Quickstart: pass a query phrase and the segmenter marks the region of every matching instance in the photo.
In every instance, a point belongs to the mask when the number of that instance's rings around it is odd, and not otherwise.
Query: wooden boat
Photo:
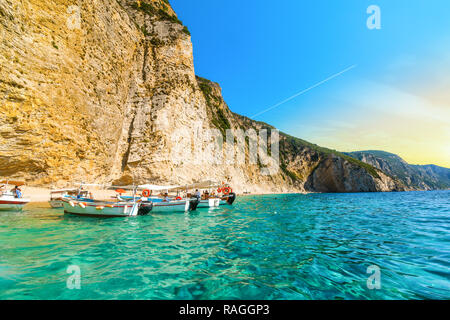
[[[206,181],[184,186],[170,186],[142,185],[138,187],[144,190],[143,195],[148,195],[148,201],[153,201],[153,213],[164,212],[180,212],[193,211],[199,208],[210,208],[233,204],[236,198],[236,194],[232,192],[232,189],[227,185],[211,181]],[[196,197],[191,190],[205,190],[204,196]],[[159,196],[151,196],[154,191],[164,191],[166,195],[165,199],[162,198],[164,193]],[[216,188],[218,188],[218,195],[213,195],[206,191]],[[167,196],[170,193],[174,193],[172,197]],[[148,194],[144,194],[145,190]],[[184,193],[182,197],[180,194]]]
[[[98,200],[92,199],[92,196],[88,198],[82,196],[91,193],[83,189],[84,186],[102,187],[105,188],[105,185],[89,184],[81,183],[76,196],[71,195],[63,197],[61,199],[64,210],[64,213],[82,216],[99,217],[127,217],[148,215],[152,211],[153,205],[151,202],[145,202],[136,196],[137,187],[129,187],[128,190],[133,191],[133,196],[128,199],[122,199],[119,194],[114,201]],[[107,189],[118,188],[109,186]],[[120,189],[124,193],[127,191]]]
[[[23,197],[20,189],[16,190],[12,190],[8,191],[9,187],[14,186],[20,187],[24,185],[24,182],[18,181],[12,181],[7,180],[3,181],[0,181],[0,211],[21,211],[26,204],[30,202],[30,199],[24,198]]]
[[[200,200],[192,198],[192,199],[171,200],[165,201],[152,201],[153,205],[153,213],[181,213],[193,211],[197,209]]]
[[[236,194],[232,193],[228,194],[221,197],[216,197],[205,199],[200,200],[200,202],[198,206],[198,208],[213,208],[222,206],[227,205],[231,206],[234,202],[236,199]]]
[[[82,216],[101,217],[121,217],[144,216],[149,214],[152,210],[153,204],[150,202],[145,203],[139,200],[133,201],[108,202],[106,201],[95,201],[87,202],[82,199],[77,200],[75,199],[65,197],[62,200],[65,213]]]
[[[170,186],[148,185],[142,185],[137,188],[142,191],[142,200],[153,204],[153,208],[152,213],[182,213],[186,212],[195,211],[199,203],[199,199],[192,197],[181,197],[179,193],[180,186]],[[152,196],[153,192],[161,192],[160,196]],[[176,192],[176,195],[170,196],[167,194]]]
[[[197,183],[196,183],[182,187],[178,190],[184,189],[187,195],[190,195],[189,190],[194,194],[193,190],[197,190],[200,194],[198,208],[213,208],[223,206],[225,205],[232,206],[237,197],[229,185],[224,183],[225,182],[220,183],[213,181],[209,180]]]
[[[192,189],[203,188],[212,186],[211,182],[203,183],[186,186],[170,186],[148,185],[119,187],[115,186],[108,187],[108,189],[115,189],[117,195],[114,197],[115,201],[101,201],[83,198],[65,197],[61,199],[65,213],[88,216],[117,217],[146,215],[150,213],[181,213],[194,211],[200,206],[205,207],[217,207],[223,205],[232,205],[237,196],[233,193],[226,193],[216,198],[208,198],[203,199],[193,196],[187,190]],[[132,196],[125,196],[126,190],[134,192]],[[154,193],[160,192],[160,196],[153,196]],[[187,192],[182,196],[179,194],[183,191]],[[173,196],[168,195],[173,192]],[[217,183],[212,185],[216,187]]]
[[[63,198],[68,197],[74,199],[78,197],[85,198],[87,198],[89,193],[88,191],[80,190],[80,188],[77,188],[73,189],[69,189],[51,190],[50,193],[50,198],[49,203],[52,208],[63,208]]]
[[[181,213],[188,212],[196,210],[200,201],[196,198],[185,199],[179,198],[169,198],[165,200],[159,197],[154,197],[148,198],[142,197],[143,203],[152,203],[153,205],[152,213]],[[121,197],[123,199],[128,200],[132,197]]]

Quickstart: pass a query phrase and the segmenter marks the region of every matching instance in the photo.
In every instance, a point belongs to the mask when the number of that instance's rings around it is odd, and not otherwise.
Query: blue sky
[[[250,117],[319,82],[351,66],[355,68],[280,106],[255,118],[269,123],[290,134],[324,146],[344,151],[368,149],[381,149],[399,154],[412,163],[436,163],[450,167],[450,113],[449,77],[442,70],[450,70],[450,18],[450,2],[443,0],[419,1],[394,0],[384,1],[344,0],[340,1],[258,0],[170,0],[172,6],[192,34],[196,74],[220,83],[225,100],[233,111]],[[381,8],[381,30],[369,30],[365,24],[369,15],[365,10],[373,3]]]

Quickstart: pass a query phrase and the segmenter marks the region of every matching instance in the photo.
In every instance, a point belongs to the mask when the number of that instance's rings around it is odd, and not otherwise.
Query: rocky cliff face
[[[353,157],[379,169],[402,182],[408,190],[431,190],[446,189],[450,188],[450,169],[432,165],[410,165],[399,156],[388,152],[372,150],[373,151],[363,151],[348,153],[348,155]]]
[[[147,182],[182,184],[208,179],[215,179],[230,182],[238,191],[265,192],[310,191],[350,192],[365,191],[393,191],[401,188],[390,177],[375,172],[373,168],[339,153],[316,146],[284,134],[280,135],[280,170],[270,175],[261,175],[261,170],[272,162],[270,154],[264,156],[256,163],[219,163],[220,152],[210,149],[211,138],[202,136],[206,129],[214,128],[225,137],[226,129],[274,129],[267,124],[256,122],[231,112],[222,97],[219,85],[195,76],[189,30],[178,20],[167,0],[138,1],[124,0],[77,1],[73,0],[30,0],[26,1],[0,0],[0,176],[23,179],[32,185],[63,185],[79,181],[122,184]],[[251,136],[246,140],[249,145],[254,140]]]
[[[323,192],[371,192],[379,190],[403,191],[403,187],[402,184],[392,179],[382,172],[378,171],[375,176],[368,175],[365,169],[361,167],[353,165],[342,158],[335,155],[331,155],[321,162],[314,172],[309,176],[306,185],[307,189]]]

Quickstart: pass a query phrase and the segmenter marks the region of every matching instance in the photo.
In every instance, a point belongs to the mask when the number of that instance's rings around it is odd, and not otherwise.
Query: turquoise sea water
[[[173,214],[131,218],[100,219],[65,216],[61,210],[45,208],[45,204],[32,205],[21,213],[0,212],[0,299],[450,299],[450,191],[431,192],[252,196],[239,198],[233,207],[210,210],[204,209],[188,214]],[[81,289],[67,289],[67,267],[77,265],[81,271]],[[380,290],[369,290],[367,286],[367,268],[373,264],[380,268]]]

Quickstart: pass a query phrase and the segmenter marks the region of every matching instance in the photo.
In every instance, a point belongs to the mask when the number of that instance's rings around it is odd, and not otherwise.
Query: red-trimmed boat
[[[0,211],[21,211],[25,205],[29,203],[31,199],[23,198],[22,193],[19,187],[24,185],[24,182],[12,181],[7,180],[5,181],[0,181]],[[16,186],[12,190],[8,191],[8,188],[13,185]]]

